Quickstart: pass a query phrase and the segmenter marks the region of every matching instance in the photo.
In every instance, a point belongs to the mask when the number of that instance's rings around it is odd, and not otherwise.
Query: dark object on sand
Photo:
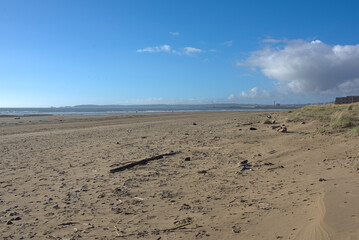
[[[59,226],[67,226],[71,225],[80,224],[79,222],[65,222],[58,225]]]
[[[282,126],[276,131],[283,133],[287,133],[287,127],[286,126]]]
[[[322,178],[319,179],[320,182],[327,181],[326,179]]]
[[[167,153],[159,155],[144,159],[137,161],[132,162],[120,167],[114,168],[110,170],[110,173],[113,173],[125,170],[126,169],[128,169],[138,165],[143,165],[147,164],[147,162],[155,160],[161,159],[166,156],[171,156],[179,153],[180,152],[175,152],[171,151],[170,153]]]
[[[186,157],[184,161],[190,161],[192,159],[190,157]]]
[[[245,172],[243,171],[248,170],[252,171],[253,169],[252,170],[252,165],[247,161],[249,160],[245,160],[241,162],[240,161],[240,166],[242,166],[242,170],[241,168],[240,172],[238,172],[239,174]]]
[[[250,130],[256,130],[258,129],[254,127],[250,127],[249,131]]]
[[[281,165],[280,166],[269,168],[267,169],[269,170],[273,170],[283,168],[285,167]]]
[[[245,160],[239,163],[241,164],[239,165],[244,166],[248,164],[248,160]]]
[[[241,231],[241,227],[237,225],[232,226],[232,229],[234,233],[240,233]]]
[[[202,171],[198,171],[197,173],[202,174],[206,174],[208,172],[205,170],[200,170]]]
[[[274,165],[274,164],[270,162],[267,162],[262,165],[268,166],[270,166]]]
[[[193,122],[193,125],[197,125],[197,123]]]
[[[241,173],[245,171],[245,170],[249,170],[252,171],[253,169],[252,170],[251,165],[247,165],[243,166],[243,167],[240,171],[239,173]]]

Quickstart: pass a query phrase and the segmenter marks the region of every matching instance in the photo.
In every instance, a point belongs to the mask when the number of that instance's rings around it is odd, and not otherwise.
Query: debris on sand
[[[241,232],[241,227],[237,224],[233,226],[232,225],[232,230],[233,232],[238,234],[239,233]]]
[[[125,170],[126,169],[128,169],[138,165],[143,165],[147,164],[147,162],[155,160],[161,159],[166,156],[171,156],[179,153],[180,152],[175,152],[171,151],[171,152],[159,155],[154,156],[149,158],[147,158],[137,161],[131,162],[123,166],[111,169],[110,172],[111,173],[113,173]]]
[[[286,126],[282,126],[276,131],[283,133],[287,133],[287,127]]]

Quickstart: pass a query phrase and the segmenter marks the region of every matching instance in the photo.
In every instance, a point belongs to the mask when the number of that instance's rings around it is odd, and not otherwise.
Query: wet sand
[[[0,118],[0,237],[7,239],[163,239],[359,239],[359,174],[354,167],[359,161],[359,139],[344,138],[341,134],[323,135],[313,133],[321,124],[317,122],[299,123],[288,123],[276,113],[271,114],[272,118],[288,127],[288,133],[281,133],[272,129],[272,125],[263,123],[269,113],[233,113],[197,113],[143,114],[100,116],[70,116],[64,117],[44,116],[19,118]],[[111,169],[124,164],[172,151],[179,153],[119,172],[110,173]],[[244,167],[240,163],[246,160],[248,164]]]

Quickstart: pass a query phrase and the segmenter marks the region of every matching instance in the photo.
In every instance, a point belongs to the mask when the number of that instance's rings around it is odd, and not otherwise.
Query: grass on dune
[[[359,103],[352,103],[354,104],[340,105],[331,104],[325,105],[312,105],[308,106],[298,109],[286,112],[288,122],[309,121],[313,120],[317,120],[323,123],[324,127],[319,130],[319,132],[332,132],[337,131],[344,132],[346,136],[359,136]]]

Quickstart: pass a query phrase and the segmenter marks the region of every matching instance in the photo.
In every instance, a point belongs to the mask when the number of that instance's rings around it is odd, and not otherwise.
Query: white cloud
[[[283,42],[283,40],[281,40],[270,38],[266,38],[268,39],[264,39],[263,42],[265,43],[269,43],[273,44]]]
[[[229,94],[227,97],[227,101],[233,102],[250,103],[257,102],[255,103],[266,102],[271,102],[273,97],[269,92],[265,90],[261,90],[257,87],[253,87],[253,88],[247,91],[242,91],[237,94]]]
[[[186,55],[193,55],[198,53],[202,53],[204,51],[202,50],[197,48],[191,47],[184,47],[183,49],[183,53]]]
[[[248,91],[247,92],[243,91],[238,94],[239,97],[250,98],[259,98],[268,97],[271,95],[265,90],[259,90],[258,87],[254,87]]]
[[[175,36],[179,36],[181,34],[178,32],[170,32],[171,35]]]
[[[141,53],[154,53],[165,52],[174,54],[178,55],[182,55],[193,56],[200,53],[211,52],[216,52],[216,49],[204,50],[192,47],[187,47],[181,48],[177,50],[176,49],[172,49],[171,46],[167,45],[162,45],[160,46],[148,47],[136,50],[136,52]]]
[[[359,45],[337,45],[333,46],[325,44],[319,40],[309,42],[302,40],[294,40],[290,41],[285,41],[283,47],[267,47],[259,51],[253,52],[248,59],[243,62],[237,62],[238,66],[247,66],[259,68],[265,76],[278,81],[277,87],[297,93],[328,94],[358,94],[359,86]]]
[[[142,53],[145,52],[151,53],[162,52],[170,52],[171,50],[171,46],[167,45],[162,45],[160,46],[148,47],[141,49],[136,50],[136,52]]]
[[[233,45],[233,40],[229,40],[231,41],[226,41],[221,43],[221,45],[228,46],[229,47]]]
[[[227,98],[228,100],[232,100],[235,99],[235,95],[234,94],[230,94]]]

